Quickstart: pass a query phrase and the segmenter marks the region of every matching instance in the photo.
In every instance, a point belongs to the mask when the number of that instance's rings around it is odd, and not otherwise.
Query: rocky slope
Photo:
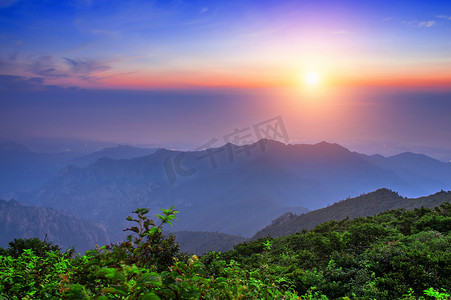
[[[8,243],[16,238],[26,238],[35,237],[48,240],[59,245],[64,249],[75,247],[77,251],[82,253],[87,250],[95,247],[97,244],[102,245],[107,243],[110,238],[106,227],[86,220],[64,215],[53,209],[42,207],[23,206],[16,200],[5,201],[0,199],[0,247],[6,247]]]

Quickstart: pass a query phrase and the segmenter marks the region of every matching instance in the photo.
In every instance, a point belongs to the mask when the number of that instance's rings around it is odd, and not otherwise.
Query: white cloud
[[[451,16],[445,15],[437,15],[436,18],[442,19],[451,20]]]
[[[210,9],[208,7],[204,7],[200,10],[199,14],[201,14],[205,13]]]
[[[402,24],[406,24],[406,25],[415,27],[420,28],[429,28],[436,25],[437,24],[436,21],[430,20],[426,21],[419,21],[421,22],[415,21],[402,21]]]
[[[422,21],[418,23],[418,27],[423,27],[428,28],[433,26],[437,24],[436,23],[435,21]]]

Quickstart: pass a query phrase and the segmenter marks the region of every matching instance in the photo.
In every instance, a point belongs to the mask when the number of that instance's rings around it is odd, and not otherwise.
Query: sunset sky
[[[324,140],[340,143],[356,150],[379,152],[388,147],[393,154],[398,149],[421,151],[448,160],[444,153],[451,152],[451,1],[320,1],[140,1],[109,1],[97,0],[75,1],[26,1],[2,0],[0,7],[0,138],[22,140],[29,138],[73,138],[137,144],[174,144],[190,147],[203,143],[214,137],[218,139],[237,128],[242,128],[281,115],[293,142],[318,142]]]

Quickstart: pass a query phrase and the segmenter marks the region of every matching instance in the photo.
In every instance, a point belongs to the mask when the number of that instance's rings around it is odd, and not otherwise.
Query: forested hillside
[[[117,245],[106,246],[89,251],[84,256],[74,256],[69,252],[63,253],[51,248],[44,241],[18,254],[14,244],[5,250],[0,249],[0,296],[9,299],[47,299],[52,297],[68,299],[339,299],[449,299],[451,286],[451,204],[447,202],[434,209],[419,208],[409,212],[404,209],[391,210],[372,217],[327,222],[311,230],[284,237],[264,239],[237,245],[233,250],[223,253],[211,252],[201,257],[180,254],[172,236],[164,236],[161,230],[163,224],[172,223],[178,212],[171,208],[163,211],[156,222],[147,218],[148,209],[139,209],[127,219],[136,225],[127,229],[134,234],[127,241]]]
[[[402,196],[395,192],[387,189],[379,189],[379,190],[353,198],[349,198],[338,202],[330,206],[300,215],[287,213],[276,219],[269,225],[258,232],[254,237],[255,239],[267,236],[273,236],[273,237],[290,235],[305,229],[311,229],[318,225],[331,220],[338,221],[347,218],[353,218],[371,216],[387,210],[403,208],[409,210],[422,207],[431,208],[438,206],[444,202],[451,202],[451,192],[442,191],[435,194],[423,197],[410,199]]]

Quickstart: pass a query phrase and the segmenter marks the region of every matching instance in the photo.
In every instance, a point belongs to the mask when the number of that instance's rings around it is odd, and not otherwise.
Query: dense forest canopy
[[[309,231],[305,230],[290,236],[275,238],[270,237],[236,245],[234,249],[224,253],[212,252],[200,257],[180,252],[173,236],[163,235],[162,226],[173,222],[178,212],[171,208],[157,216],[158,224],[147,217],[148,209],[139,209],[134,212],[136,216],[126,218],[135,224],[126,230],[132,232],[127,241],[120,244],[108,245],[88,251],[83,255],[74,255],[72,251],[63,252],[56,246],[44,241],[34,240],[14,240],[7,249],[1,249],[0,264],[0,296],[4,299],[46,299],[50,298],[77,299],[448,299],[451,288],[451,204],[447,202],[433,209],[422,208],[409,211],[402,209],[390,210],[372,217],[360,218],[326,222]]]

